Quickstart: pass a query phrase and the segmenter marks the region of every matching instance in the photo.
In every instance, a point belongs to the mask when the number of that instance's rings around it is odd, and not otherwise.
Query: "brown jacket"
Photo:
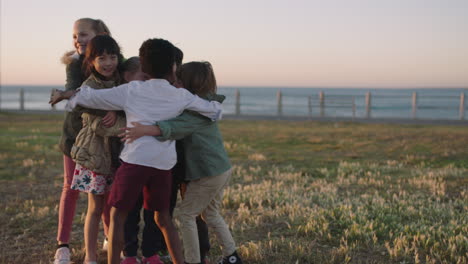
[[[113,163],[113,157],[117,156],[120,149],[120,147],[113,146],[119,141],[116,137],[119,133],[119,129],[126,126],[126,119],[122,114],[118,114],[116,123],[112,127],[107,128],[102,125],[102,117],[100,116],[85,112],[81,116],[83,123],[83,127],[78,134],[75,142],[71,150],[71,156],[75,162],[95,172],[108,175],[114,173],[116,167]],[[104,89],[114,87],[117,83],[114,81],[104,81],[99,79],[93,74],[82,84],[97,89]]]

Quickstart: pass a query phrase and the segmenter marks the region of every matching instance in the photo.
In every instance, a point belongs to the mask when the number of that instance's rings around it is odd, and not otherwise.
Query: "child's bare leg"
[[[124,242],[124,226],[125,222],[128,212],[114,207],[112,207],[110,213],[110,219],[109,234],[108,242],[109,240],[108,257],[108,264],[120,264],[120,252],[122,251]]]
[[[104,202],[103,209],[101,217],[101,220],[103,224],[103,228],[104,232],[106,238],[108,238],[109,227],[110,223],[110,211],[111,207],[107,202],[109,196],[109,192],[104,195]]]
[[[158,226],[162,232],[170,255],[174,264],[184,264],[184,258],[182,252],[182,245],[177,231],[170,215],[169,210],[164,211],[155,211],[155,220]]]
[[[97,195],[89,193],[88,196],[88,208],[86,217],[85,221],[84,230],[85,248],[86,254],[85,260],[90,261],[96,261],[97,255],[97,240],[99,229],[99,224],[101,215],[104,207],[105,199],[105,195]]]

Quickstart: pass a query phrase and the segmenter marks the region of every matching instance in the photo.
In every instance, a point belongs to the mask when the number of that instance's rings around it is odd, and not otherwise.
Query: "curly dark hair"
[[[142,71],[148,74],[153,78],[163,78],[168,75],[172,73],[173,66],[175,61],[175,50],[173,44],[166,40],[162,39],[147,39],[141,46],[139,50],[139,54]]]

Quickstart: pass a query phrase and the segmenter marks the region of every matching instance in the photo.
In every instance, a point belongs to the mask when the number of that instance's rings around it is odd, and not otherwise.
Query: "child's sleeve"
[[[67,111],[70,111],[78,105],[90,108],[106,110],[124,110],[126,103],[128,87],[129,84],[124,84],[119,86],[108,89],[93,89],[87,86],[82,86],[76,94],[70,99],[65,107]]]
[[[222,116],[222,107],[220,102],[214,101],[209,101],[202,99],[196,95],[194,95],[185,89],[183,88],[178,88],[181,92],[184,99],[185,105],[185,109],[191,110],[200,113],[200,114],[209,118],[213,121],[220,120]]]
[[[200,115],[196,113],[191,113],[185,110],[182,114],[175,118],[169,120],[156,122],[155,126],[156,125],[160,128],[161,132],[161,136],[156,136],[155,138],[161,141],[170,140],[176,140],[181,139],[191,134],[196,130],[208,125],[212,124],[212,121],[208,118],[204,116]]]
[[[76,90],[81,84],[83,80],[81,79],[83,78],[81,72],[81,63],[77,60],[73,60],[70,64],[66,65],[66,80],[65,87],[67,91],[70,90]]]
[[[95,116],[103,117],[109,112],[105,110],[87,108],[80,105],[77,105],[73,110],[74,112],[81,113],[87,113],[91,114]],[[95,79],[88,78],[80,85],[83,86],[87,86],[93,88],[93,87],[97,87],[98,84],[93,80]]]

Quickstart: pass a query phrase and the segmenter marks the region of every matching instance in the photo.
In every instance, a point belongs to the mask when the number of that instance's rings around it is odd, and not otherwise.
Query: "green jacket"
[[[72,147],[75,142],[77,136],[82,127],[82,120],[81,116],[83,112],[91,113],[96,115],[103,116],[106,114],[106,111],[100,110],[87,109],[80,107],[76,107],[73,112],[65,112],[65,116],[62,130],[62,134],[59,143],[59,147],[64,155],[71,157],[70,151]],[[82,67],[84,56],[79,56],[77,59],[71,56],[67,59],[66,70],[66,79],[65,90],[75,90],[80,87],[85,80],[85,76],[82,72]]]
[[[161,130],[162,135],[155,138],[162,141],[167,140],[181,140],[183,145],[186,170],[185,171],[185,180],[190,181],[205,177],[217,176],[229,170],[231,166],[227,153],[224,147],[223,140],[217,122],[213,122],[208,118],[194,112],[185,110],[182,114],[175,118],[169,120],[156,122]],[[220,102],[224,101],[225,96],[219,95],[212,95],[205,98],[215,100]]]

